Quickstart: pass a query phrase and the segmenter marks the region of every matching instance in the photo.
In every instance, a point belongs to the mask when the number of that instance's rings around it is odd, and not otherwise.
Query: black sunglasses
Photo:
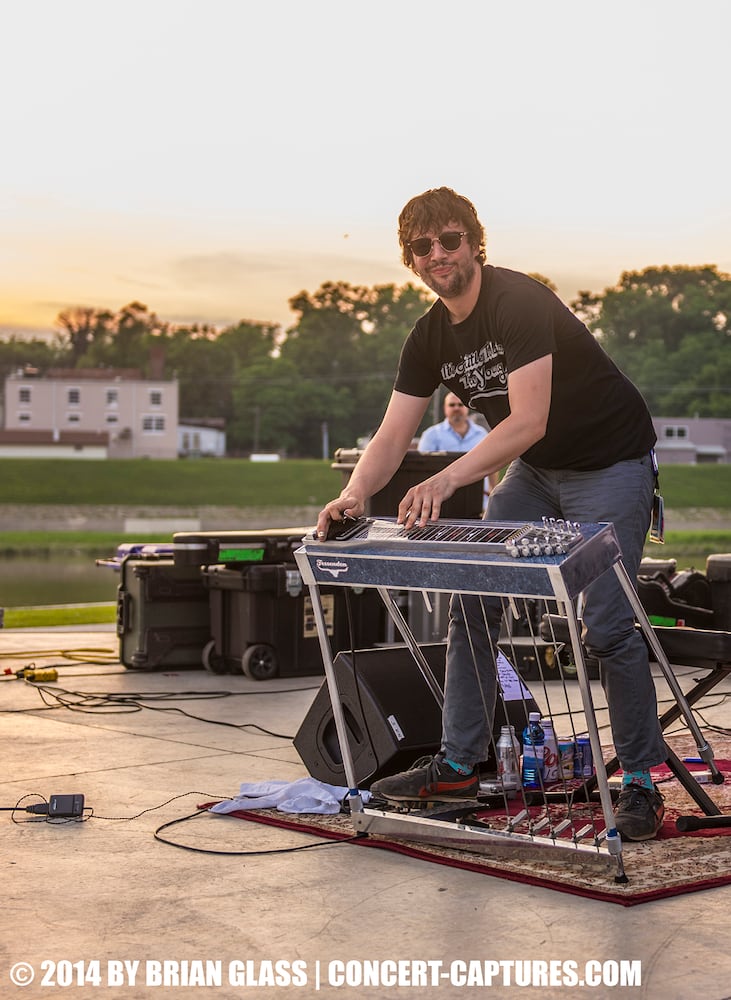
[[[448,231],[440,234],[439,237],[433,238],[423,237],[407,242],[407,246],[416,257],[424,257],[430,254],[432,250],[434,242],[438,241],[443,249],[448,252],[453,252],[460,248],[462,240],[467,234],[463,232]]]

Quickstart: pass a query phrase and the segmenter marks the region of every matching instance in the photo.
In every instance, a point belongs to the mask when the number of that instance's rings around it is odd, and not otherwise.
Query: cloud
[[[280,271],[284,269],[273,254],[246,253],[227,251],[220,251],[208,254],[189,255],[172,261],[171,269],[175,280],[186,285],[229,287],[237,281],[242,281],[253,273],[259,274]]]

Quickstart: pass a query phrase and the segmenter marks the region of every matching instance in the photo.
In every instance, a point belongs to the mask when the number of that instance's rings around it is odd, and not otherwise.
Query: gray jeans
[[[650,520],[654,481],[650,455],[645,458],[621,462],[604,469],[586,472],[537,469],[520,460],[513,462],[498,487],[490,495],[487,517],[493,520],[540,521],[543,515],[587,523],[613,522],[627,571],[631,580],[635,580]],[[585,648],[600,661],[601,679],[607,700],[615,749],[624,770],[641,770],[665,761],[666,753],[657,715],[656,696],[644,640],[635,627],[634,615],[614,572],[609,569],[585,590],[583,616]],[[449,759],[473,765],[488,758],[497,687],[494,655],[502,616],[500,597],[482,597],[454,594],[450,606],[442,748]]]

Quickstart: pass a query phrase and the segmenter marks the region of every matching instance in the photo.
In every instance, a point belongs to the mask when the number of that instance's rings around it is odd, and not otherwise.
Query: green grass
[[[671,465],[663,466],[660,471],[660,484],[666,507],[672,509],[695,508],[715,508],[731,510],[731,464],[710,464],[708,465]]]
[[[343,484],[343,472],[331,468],[331,462],[320,460],[287,460],[275,463],[258,463],[232,459],[189,461],[121,460],[3,459],[0,486],[0,504],[141,505],[182,507],[208,505],[241,507],[260,506],[295,506],[323,504],[339,492]],[[670,465],[661,469],[661,486],[667,508],[676,509],[701,507],[731,509],[731,464],[690,466]]]
[[[694,568],[704,573],[707,557],[712,554],[731,553],[731,532],[680,531],[676,532],[666,532],[664,545],[647,542],[644,548],[644,556],[656,559],[676,558],[678,570]]]
[[[211,460],[189,461],[126,460],[4,459],[0,487],[0,504],[119,505],[131,506],[140,505],[180,507],[210,505],[239,507],[323,505],[342,489],[342,473],[332,469],[330,461],[306,460],[291,460],[272,463],[253,463],[247,460]]]
[[[660,545],[649,542],[646,547],[646,554],[652,555],[653,551],[662,557],[663,551],[672,552],[673,556],[683,555],[692,551],[702,551],[708,554],[726,552],[731,551],[731,531],[669,531],[665,533],[665,543]]]
[[[85,606],[69,606],[26,608],[6,608],[4,614],[4,628],[40,628],[58,626],[78,626],[113,623],[116,621],[116,604],[94,604]]]

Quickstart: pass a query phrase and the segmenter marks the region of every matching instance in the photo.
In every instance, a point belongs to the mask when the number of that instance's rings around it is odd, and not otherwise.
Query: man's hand
[[[456,485],[452,483],[448,468],[410,489],[398,506],[397,523],[402,524],[407,531],[416,524],[423,528],[429,521],[435,521],[439,518],[442,504],[453,495],[456,489]]]
[[[365,511],[365,502],[352,495],[344,495],[328,503],[319,514],[316,527],[317,537],[322,540],[326,538],[329,526],[334,521],[342,521],[345,517],[356,518],[362,516]]]

